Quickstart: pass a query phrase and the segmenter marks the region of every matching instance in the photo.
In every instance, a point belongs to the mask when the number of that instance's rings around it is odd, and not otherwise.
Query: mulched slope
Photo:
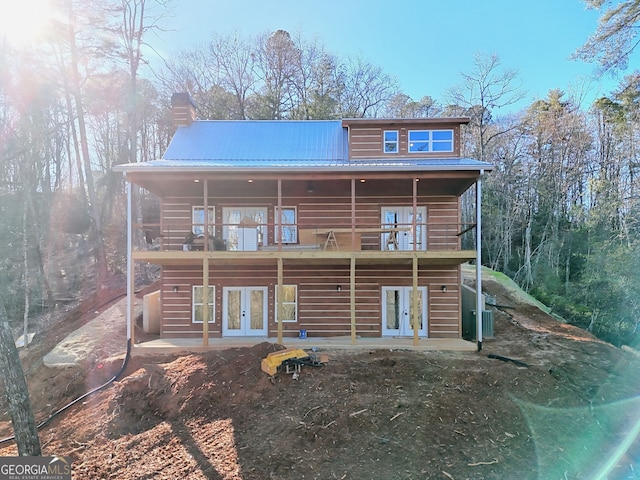
[[[598,341],[587,333],[558,323],[538,310],[512,303],[512,308],[495,312],[495,339],[485,339],[483,352],[465,353],[390,351],[328,352],[331,361],[323,368],[304,367],[298,379],[283,373],[271,378],[260,371],[260,360],[280,346],[264,343],[249,348],[178,357],[133,358],[122,380],[65,413],[40,432],[45,454],[71,455],[76,479],[304,479],[422,479],[427,478],[520,479],[589,478],[601,469],[639,417],[640,361],[636,356]],[[612,479],[637,478],[633,472],[640,471],[640,448],[637,439],[608,476]],[[69,369],[67,378],[59,371],[56,384],[67,390],[88,380]],[[489,353],[525,362],[527,367],[486,357]],[[0,446],[0,455],[15,454],[14,446]]]

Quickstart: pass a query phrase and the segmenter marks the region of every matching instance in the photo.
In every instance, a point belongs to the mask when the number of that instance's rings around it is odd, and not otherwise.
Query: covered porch
[[[469,261],[477,261],[478,245],[461,237],[475,233],[479,237],[479,222],[461,223],[458,197],[481,178],[477,167],[460,170],[451,169],[451,165],[441,166],[434,171],[415,171],[413,164],[409,168],[362,173],[332,171],[328,173],[313,172],[234,171],[216,175],[198,170],[174,173],[169,183],[166,172],[127,172],[128,180],[163,198],[163,219],[158,225],[136,224],[129,216],[129,289],[134,290],[134,262],[148,262],[164,266],[192,266],[201,269],[201,291],[209,291],[211,274],[222,267],[247,266],[273,266],[277,317],[281,319],[283,290],[287,265],[346,265],[348,275],[341,282],[348,297],[349,316],[344,321],[351,334],[339,339],[326,339],[335,348],[388,348],[408,348],[420,350],[473,350],[475,346],[458,338],[421,338],[417,329],[407,338],[360,338],[357,326],[356,303],[361,287],[356,273],[361,266],[407,266],[413,305],[417,304],[420,293],[419,274],[425,267],[436,265],[456,266]],[[208,309],[203,309],[201,338],[155,340],[142,348],[146,351],[202,351],[251,344],[251,337],[236,339],[210,337]],[[229,221],[225,210],[249,211],[259,204],[265,206],[260,218],[250,218],[254,241],[241,249],[239,239],[229,233],[242,226]],[[136,230],[157,227],[162,242],[153,250],[135,249],[133,240]],[[200,246],[185,248],[184,241],[193,231],[202,232]],[[277,343],[289,346],[293,339],[284,335],[282,321],[277,321]],[[387,219],[384,208],[399,206],[404,217]],[[437,287],[440,295],[453,297],[455,292],[440,280]],[[291,207],[295,214],[291,223],[280,213]],[[420,325],[419,311],[412,310],[411,325]],[[219,250],[212,241],[218,238],[225,242],[225,247]],[[404,234],[412,240],[403,245],[397,238]],[[196,217],[194,208],[202,213]],[[269,341],[265,336],[258,341]]]

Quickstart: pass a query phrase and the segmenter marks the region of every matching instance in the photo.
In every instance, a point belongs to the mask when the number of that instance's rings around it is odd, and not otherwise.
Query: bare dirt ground
[[[281,346],[265,343],[246,348],[196,355],[133,358],[120,380],[59,415],[39,432],[45,455],[71,455],[75,479],[537,479],[640,479],[640,357],[599,341],[586,332],[560,323],[488,277],[483,287],[502,307],[494,311],[495,339],[485,339],[482,352],[468,353],[390,351],[328,351],[330,362],[323,368],[304,367],[298,379],[283,373],[271,378],[260,371],[260,359]],[[107,359],[123,351],[124,325],[92,350],[79,367],[46,368],[41,359],[68,334],[113,305],[107,301],[91,299],[68,314],[67,319],[36,336],[34,344],[22,354],[37,417],[40,422],[74,398],[109,379],[121,367],[121,359]],[[4,401],[0,405],[0,438],[12,434]],[[14,444],[0,442],[0,455],[16,455]],[[500,360],[487,355],[505,356],[527,365]]]

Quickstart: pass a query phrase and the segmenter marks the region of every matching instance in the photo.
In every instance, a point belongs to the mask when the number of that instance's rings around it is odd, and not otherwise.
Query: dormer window
[[[398,138],[399,138],[397,130],[384,130],[384,153],[398,153],[399,149],[399,145]]]
[[[453,152],[453,130],[410,130],[408,133],[408,152],[411,153],[434,152]]]

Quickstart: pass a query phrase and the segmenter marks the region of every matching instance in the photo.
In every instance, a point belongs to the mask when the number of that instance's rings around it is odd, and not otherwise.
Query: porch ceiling
[[[283,195],[305,195],[336,192],[342,195],[350,193],[350,181],[356,179],[356,196],[376,195],[382,191],[387,192],[391,189],[411,194],[413,180],[418,178],[418,195],[448,195],[459,196],[475,183],[479,175],[478,171],[441,171],[439,172],[396,172],[356,175],[342,174],[338,175],[302,174],[282,176],[246,173],[230,175],[203,175],[183,173],[146,173],[133,172],[128,174],[128,179],[162,198],[168,197],[203,196],[205,181],[208,182],[209,195],[218,197],[257,196],[277,196],[278,188],[277,180],[282,180]],[[313,182],[316,191],[310,193],[308,189],[309,182]]]

